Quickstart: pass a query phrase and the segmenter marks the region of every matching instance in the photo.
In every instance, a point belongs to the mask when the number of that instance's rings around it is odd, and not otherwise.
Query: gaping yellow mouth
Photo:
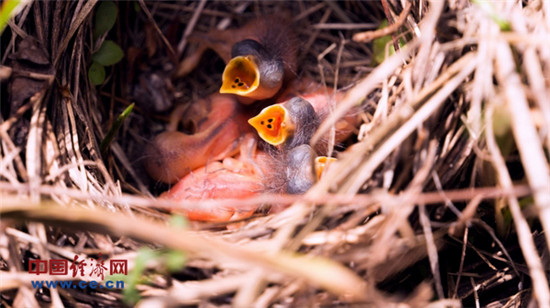
[[[260,73],[257,65],[252,56],[237,56],[229,61],[224,70],[222,77],[222,85],[220,89],[220,93],[225,93],[234,94],[242,96],[246,96],[254,91],[259,87],[260,81]]]
[[[276,104],[265,108],[256,116],[248,120],[248,123],[256,129],[260,137],[269,144],[277,146],[285,142],[288,137],[293,134],[294,126],[288,115],[288,111],[280,104]]]
[[[330,165],[331,164],[337,160],[336,158],[324,156],[320,156],[316,158],[315,157],[314,166],[315,171],[317,179],[318,180],[320,180],[324,172],[324,170],[328,169]]]

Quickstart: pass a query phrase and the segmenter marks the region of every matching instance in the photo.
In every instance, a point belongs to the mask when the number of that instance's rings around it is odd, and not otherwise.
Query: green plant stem
[[[117,118],[105,137],[102,141],[100,145],[100,148],[102,156],[105,156],[109,147],[115,136],[118,131],[125,120],[130,114],[132,111],[135,104],[136,103],[133,103],[127,107]]]

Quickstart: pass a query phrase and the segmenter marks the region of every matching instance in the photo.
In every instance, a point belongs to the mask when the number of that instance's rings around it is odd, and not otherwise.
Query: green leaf
[[[169,224],[171,227],[178,228],[187,228],[189,224],[188,225],[188,220],[184,217],[180,215],[172,215],[169,220]]]
[[[149,248],[145,247],[139,250],[137,255],[134,261],[134,267],[128,274],[125,278],[125,287],[122,292],[123,294],[123,299],[125,303],[131,306],[138,302],[140,298],[140,294],[136,287],[140,282],[145,271],[148,262],[157,258],[159,254]]]
[[[483,0],[473,0],[473,3],[477,5],[479,7],[499,26],[500,30],[506,32],[511,31],[511,26],[510,22],[505,19],[492,5],[490,2]]]
[[[170,272],[174,272],[179,270],[184,267],[185,264],[187,260],[187,257],[185,253],[175,250],[168,250],[165,254],[165,264],[167,268]]]
[[[159,253],[147,247],[144,247],[139,249],[138,254],[134,261],[134,265],[133,274],[138,274],[135,276],[140,276],[141,274],[146,268],[147,263],[155,259],[159,256]]]
[[[502,153],[505,157],[513,153],[517,148],[512,132],[511,127],[511,116],[506,108],[496,108],[493,115],[493,129],[495,136],[497,144]]]
[[[20,4],[21,1],[17,0],[7,0],[2,3],[2,4],[0,8],[0,33],[2,33],[4,29],[7,24],[10,17],[17,11],[16,9]]]
[[[495,108],[493,116],[493,130],[495,135],[499,137],[503,136],[508,135],[511,130],[511,116],[507,109],[508,108]]]
[[[395,48],[393,43],[392,45],[392,35],[387,35],[374,40],[373,45],[374,63],[378,64],[382,63],[386,57],[386,45],[391,44],[388,46],[389,50],[388,56],[392,56],[395,52]],[[384,19],[377,29],[382,29],[388,26],[388,21]],[[404,47],[406,44],[403,39],[399,39],[397,44],[401,47]]]
[[[106,277],[105,281],[110,281],[115,282],[119,280],[127,281],[126,280],[127,275],[123,274],[113,274],[115,275],[110,275]]]
[[[95,39],[107,32],[113,27],[116,21],[118,12],[117,6],[111,1],[105,1],[100,3],[95,14],[95,19],[93,35],[94,33],[94,39]]]
[[[377,64],[379,64],[383,62],[385,58],[385,50],[386,46],[392,39],[390,35],[388,35],[375,39],[373,42],[373,49],[374,59]],[[388,24],[387,20],[383,20],[378,29],[380,29],[388,26]],[[393,45],[390,45],[389,55],[392,55],[395,51]]]
[[[124,54],[121,48],[114,42],[110,40],[106,40],[97,52],[93,54],[92,59],[98,63],[104,66],[108,66],[113,65],[119,62],[123,58]]]
[[[106,75],[104,66],[94,61],[91,65],[88,71],[88,76],[91,83],[96,86],[101,84],[104,82],[105,78]]]

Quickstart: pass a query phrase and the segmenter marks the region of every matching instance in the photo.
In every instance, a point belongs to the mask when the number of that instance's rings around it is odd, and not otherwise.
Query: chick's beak
[[[258,66],[253,56],[238,56],[231,59],[225,68],[222,77],[222,85],[220,89],[220,93],[224,93],[235,94],[241,96],[249,96],[259,87],[260,81],[260,75]]]
[[[256,129],[260,137],[269,144],[276,146],[285,142],[287,138],[293,134],[294,130],[294,124],[290,118],[288,111],[281,104],[277,104],[265,108],[256,116],[248,120],[248,123]]]
[[[316,158],[315,157],[314,166],[317,180],[320,180],[325,170],[329,170],[328,169],[333,162],[337,161],[337,159],[332,157],[322,156],[320,156]]]

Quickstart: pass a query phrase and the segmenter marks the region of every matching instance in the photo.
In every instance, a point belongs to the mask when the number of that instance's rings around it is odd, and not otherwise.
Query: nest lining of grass
[[[147,262],[147,282],[139,282],[140,304],[266,306],[386,305],[400,303],[413,307],[432,305],[526,305],[532,300],[544,308],[550,300],[548,246],[550,242],[550,188],[548,156],[550,145],[550,52],[543,46],[550,33],[550,5],[542,1],[527,1],[521,4],[495,1],[485,7],[462,1],[415,1],[403,7],[398,1],[336,2],[202,2],[118,3],[119,14],[115,28],[107,36],[122,45],[127,58],[111,69],[104,86],[92,87],[86,77],[93,50],[105,36],[94,42],[92,34],[95,2],[37,2],[26,5],[2,36],[2,102],[0,129],[2,142],[0,174],[2,197],[2,303],[15,306],[58,305],[123,305],[119,291],[31,289],[27,260],[102,256],[134,262],[140,246],[163,247],[185,251],[189,257],[185,268],[168,274],[162,260]],[[361,103],[364,122],[340,151],[338,166],[303,196],[263,195],[247,200],[190,201],[177,206],[258,205],[275,201],[292,205],[281,213],[247,220],[238,225],[194,223],[187,229],[169,227],[166,209],[176,205],[150,197],[167,188],[151,182],[142,171],[140,154],[148,139],[165,128],[168,111],[217,91],[223,65],[213,54],[206,54],[200,67],[181,80],[169,78],[192,44],[186,41],[185,33],[240,25],[251,18],[283,9],[292,12],[302,42],[299,75],[348,92],[317,135],[348,109]],[[407,41],[398,54],[375,67],[371,43],[353,41],[353,34],[375,29],[387,14],[397,26],[392,38]],[[99,144],[121,110],[139,95],[154,101],[150,106],[139,102],[106,155],[101,155]],[[151,82],[166,92],[136,92],[136,85]]]

